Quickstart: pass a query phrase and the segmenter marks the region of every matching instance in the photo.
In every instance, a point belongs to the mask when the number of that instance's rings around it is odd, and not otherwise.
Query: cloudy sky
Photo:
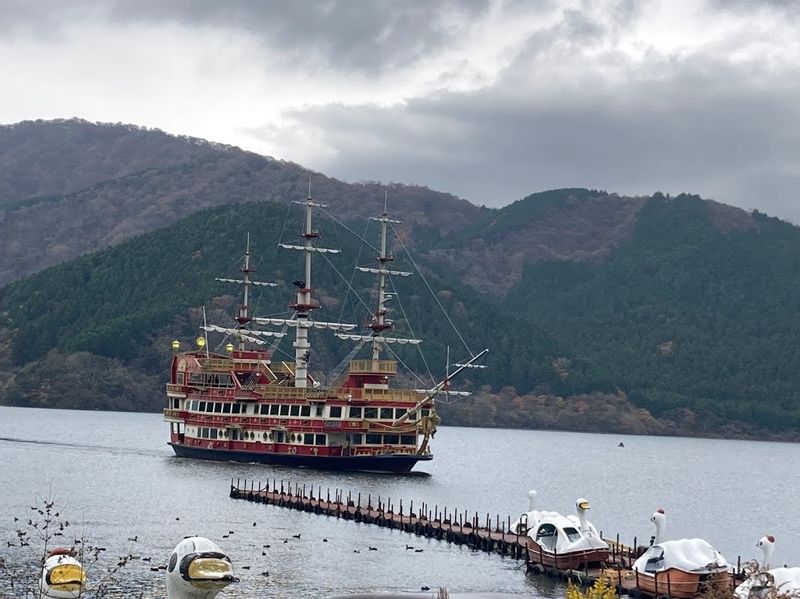
[[[0,0],[0,122],[77,116],[94,121],[133,123],[231,144],[297,163],[349,181],[374,180],[424,184],[488,206],[502,206],[535,191],[564,186],[594,187],[626,194],[691,192],[749,209],[757,208],[800,224],[800,2],[725,0],[557,0],[436,2],[425,0],[78,0],[48,1]]]

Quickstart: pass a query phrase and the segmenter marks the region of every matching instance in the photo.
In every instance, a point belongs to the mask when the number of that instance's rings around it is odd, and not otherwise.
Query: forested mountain
[[[690,196],[623,197],[601,191],[576,188],[536,193],[499,210],[474,207],[465,201],[419,187],[389,186],[390,212],[407,223],[399,230],[434,292],[473,349],[490,346],[489,368],[462,381],[475,395],[442,408],[448,423],[656,433],[800,436],[800,315],[800,230],[786,222]],[[0,288],[0,404],[156,410],[161,404],[170,339],[190,340],[196,335],[203,304],[217,323],[229,317],[238,299],[212,278],[234,274],[247,232],[251,232],[263,277],[292,281],[298,257],[275,251],[277,238],[290,239],[298,230],[296,219],[287,221],[287,202],[305,197],[310,173],[316,197],[331,205],[330,213],[372,242],[364,217],[381,212],[385,185],[349,185],[299,167],[227,147],[135,128],[68,121],[56,123],[25,123],[0,130],[0,265],[6,281],[49,264],[63,263]],[[421,276],[399,282],[404,312],[395,314],[395,321],[426,341],[427,364],[439,374],[449,344],[457,356],[462,344],[439,313]],[[358,244],[340,225],[321,219],[326,244],[342,248],[349,257],[331,263],[367,298],[371,281],[352,277],[354,263],[368,264],[375,252]],[[321,273],[314,286],[331,320],[349,313],[360,323],[368,319],[340,278]],[[335,363],[344,348],[319,339],[313,358],[318,375]],[[44,153],[43,166],[35,169],[37,138],[78,155],[68,159],[73,168],[51,164],[60,153]],[[265,292],[257,309],[289,304],[290,288]],[[423,373],[425,363],[412,351],[401,358]],[[26,150],[12,157],[14,144]]]
[[[258,315],[287,314],[298,266],[296,253],[276,250],[277,239],[293,243],[300,219],[297,209],[288,225],[284,206],[264,202],[210,208],[171,226],[32,275],[0,290],[1,335],[6,339],[6,387],[1,397],[6,403],[69,406],[86,405],[85,390],[103,407],[157,409],[162,405],[163,374],[173,338],[192,341],[197,335],[202,305],[208,306],[210,320],[228,326],[239,300],[239,290],[214,281],[215,276],[237,276],[237,257],[243,254],[245,239],[249,232],[262,279],[282,281],[281,290],[267,290],[254,301]],[[444,371],[446,346],[452,346],[455,360],[468,354],[438,307],[439,302],[473,349],[499,343],[517,355],[505,384],[515,383],[522,389],[554,393],[586,392],[602,386],[602,382],[587,385],[589,364],[563,351],[547,336],[530,327],[525,336],[517,336],[516,325],[473,291],[431,273],[397,281],[397,308],[392,317],[399,332],[426,340],[425,364],[412,345],[401,353],[402,361],[424,374],[428,365],[438,381]],[[318,319],[362,323],[369,322],[370,295],[374,278],[360,273],[353,278],[355,264],[372,264],[374,252],[331,221],[318,220],[327,245],[343,249],[342,260],[319,258],[314,277],[315,295],[322,303]],[[350,349],[331,336],[317,336],[313,364],[318,378],[336,365],[336,360]],[[507,352],[493,351],[487,362],[495,372],[505,368]],[[490,381],[490,375],[474,370],[464,384],[472,389]],[[553,362],[569,362],[577,376],[564,378]],[[293,359],[290,340],[285,342],[277,356]],[[111,390],[103,373],[107,367],[116,382]],[[81,377],[81,370],[96,363],[93,376]],[[397,253],[397,268],[412,268]],[[112,365],[127,364],[127,374]],[[75,354],[83,356],[77,366]],[[228,340],[216,339],[220,346]],[[432,298],[428,286],[436,291]]]
[[[368,183],[348,184],[284,161],[275,160],[236,148],[127,125],[96,124],[76,119],[71,120],[26,122],[0,127],[0,286],[32,272],[164,226],[207,207],[246,201],[268,200],[284,203],[307,197],[310,182],[315,196],[325,198],[337,214],[352,219],[378,213],[386,188],[390,192],[394,209],[402,213],[408,225],[422,224],[437,232],[446,232],[469,225],[482,216],[483,210],[454,196],[422,187]]]

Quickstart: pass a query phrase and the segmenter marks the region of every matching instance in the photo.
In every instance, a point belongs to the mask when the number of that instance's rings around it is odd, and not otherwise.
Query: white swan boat
[[[77,599],[83,594],[86,581],[86,574],[80,562],[74,557],[74,553],[70,550],[65,548],[55,548],[48,555],[43,565],[41,578],[39,583],[40,591],[39,596],[45,599]]]
[[[656,528],[656,533],[653,543],[633,564],[633,572],[637,590],[659,597],[665,596],[677,599],[691,599],[703,591],[708,585],[716,584],[731,588],[733,580],[730,570],[731,566],[720,553],[705,540],[696,538],[667,541],[662,540],[666,519],[664,511],[660,508],[650,517]]]
[[[533,563],[564,570],[583,568],[591,564],[601,564],[609,559],[609,546],[600,536],[594,525],[587,520],[586,513],[591,507],[587,499],[579,498],[576,502],[576,514],[565,516],[555,511],[538,511],[534,509],[536,492],[531,490],[528,494],[530,509],[512,524],[512,532],[529,537],[528,546],[528,557]]]
[[[233,568],[230,560],[215,543],[204,537],[190,537],[180,542],[175,548],[168,562],[166,579],[167,595],[169,599],[213,599],[224,588],[237,580],[234,575]]]
[[[734,593],[737,599],[761,599],[770,596],[781,595],[798,596],[800,592],[800,567],[783,567],[770,569],[770,565],[775,546],[775,539],[771,534],[761,538],[756,545],[763,550],[763,559],[757,572],[756,572],[736,588]]]

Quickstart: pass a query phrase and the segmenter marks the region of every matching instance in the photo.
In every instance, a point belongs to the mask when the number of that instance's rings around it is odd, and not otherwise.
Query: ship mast
[[[373,330],[372,347],[372,361],[380,360],[382,345],[380,334],[393,328],[393,322],[386,318],[388,302],[392,300],[392,295],[386,293],[386,285],[387,275],[391,272],[387,268],[387,263],[393,261],[394,257],[387,253],[387,229],[389,223],[401,224],[401,221],[389,219],[387,211],[387,202],[385,197],[383,214],[379,217],[371,217],[371,220],[381,222],[381,231],[380,252],[377,257],[378,267],[377,271],[378,279],[378,302],[377,309],[369,326]],[[401,273],[406,276],[412,273]],[[395,274],[401,274],[398,270]]]
[[[394,261],[394,256],[387,249],[387,230],[389,224],[401,224],[402,221],[389,219],[385,198],[383,214],[379,217],[370,217],[370,220],[381,223],[381,237],[379,253],[376,259],[378,263],[378,268],[362,267],[355,267],[362,272],[376,274],[378,278],[378,287],[377,308],[368,327],[373,331],[370,335],[361,335],[337,333],[337,337],[348,340],[370,342],[372,346],[372,353],[373,367],[377,373],[378,365],[374,363],[379,360],[383,346],[387,344],[416,345],[422,342],[417,339],[390,337],[383,335],[384,332],[393,328],[393,322],[387,318],[387,305],[392,299],[394,295],[386,292],[386,283],[388,276],[399,276],[406,277],[411,276],[412,272],[389,270],[388,263]]]
[[[249,311],[249,290],[250,286],[277,287],[278,283],[254,281],[250,277],[251,273],[257,272],[250,266],[250,234],[247,233],[246,250],[244,258],[244,266],[240,270],[243,274],[243,279],[215,278],[216,281],[243,285],[243,302],[240,306],[237,315],[234,319],[237,323],[236,329],[232,329],[204,324],[203,328],[206,332],[213,331],[228,333],[237,337],[239,350],[245,350],[245,339],[260,344],[264,344],[261,340],[253,338],[252,335],[265,336],[274,336],[265,332],[249,331],[247,335],[244,332],[249,324],[253,320]]]
[[[304,325],[309,321],[310,314],[317,306],[311,296],[312,252],[314,251],[313,240],[319,237],[319,232],[312,229],[312,207],[324,207],[313,202],[310,193],[305,202],[305,229],[303,235],[304,266],[305,280],[293,282],[298,288],[296,296],[296,303],[292,306],[296,313],[297,324],[295,341],[293,345],[295,349],[295,387],[304,389],[307,385],[308,365],[311,349],[308,337],[308,327]]]
[[[306,388],[308,384],[308,366],[311,350],[308,333],[311,328],[344,331],[355,329],[355,324],[315,321],[311,317],[311,312],[320,306],[311,296],[312,256],[313,252],[339,254],[340,250],[324,248],[314,246],[314,240],[320,237],[319,231],[314,230],[312,224],[312,211],[314,207],[326,208],[326,205],[314,202],[310,194],[305,201],[292,203],[305,205],[305,220],[303,234],[303,245],[279,243],[280,248],[304,251],[304,279],[292,282],[298,288],[295,303],[290,306],[295,312],[295,317],[291,319],[254,317],[252,321],[260,325],[274,325],[295,327],[296,331],[294,344],[295,350],[295,361],[294,384],[295,388]]]

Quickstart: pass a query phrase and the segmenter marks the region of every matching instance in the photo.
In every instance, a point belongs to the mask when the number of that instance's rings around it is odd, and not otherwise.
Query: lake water
[[[429,475],[394,476],[297,470],[261,465],[207,462],[176,458],[166,443],[169,426],[156,414],[63,411],[0,407],[0,554],[9,566],[31,558],[27,548],[6,547],[39,498],[52,497],[62,516],[73,524],[65,539],[82,535],[108,549],[89,575],[98,577],[123,554],[153,558],[151,563],[134,560],[111,578],[123,597],[142,591],[145,597],[164,597],[164,571],[151,572],[151,564],[164,563],[184,535],[197,534],[214,539],[231,557],[240,582],[227,588],[219,597],[328,597],[342,592],[446,586],[451,592],[490,591],[542,597],[563,597],[563,588],[543,577],[526,577],[521,562],[391,530],[228,498],[230,478],[276,479],[358,493],[429,504],[515,518],[527,508],[527,490],[538,490],[538,508],[572,513],[576,497],[585,496],[592,504],[590,519],[610,538],[619,533],[623,542],[647,541],[653,532],[649,517],[656,508],[663,507],[667,515],[667,538],[704,537],[730,560],[760,558],[755,542],[766,533],[776,535],[775,563],[800,564],[799,444],[441,427],[432,445],[436,459],[416,467]],[[420,553],[405,550],[406,543],[425,550]]]

